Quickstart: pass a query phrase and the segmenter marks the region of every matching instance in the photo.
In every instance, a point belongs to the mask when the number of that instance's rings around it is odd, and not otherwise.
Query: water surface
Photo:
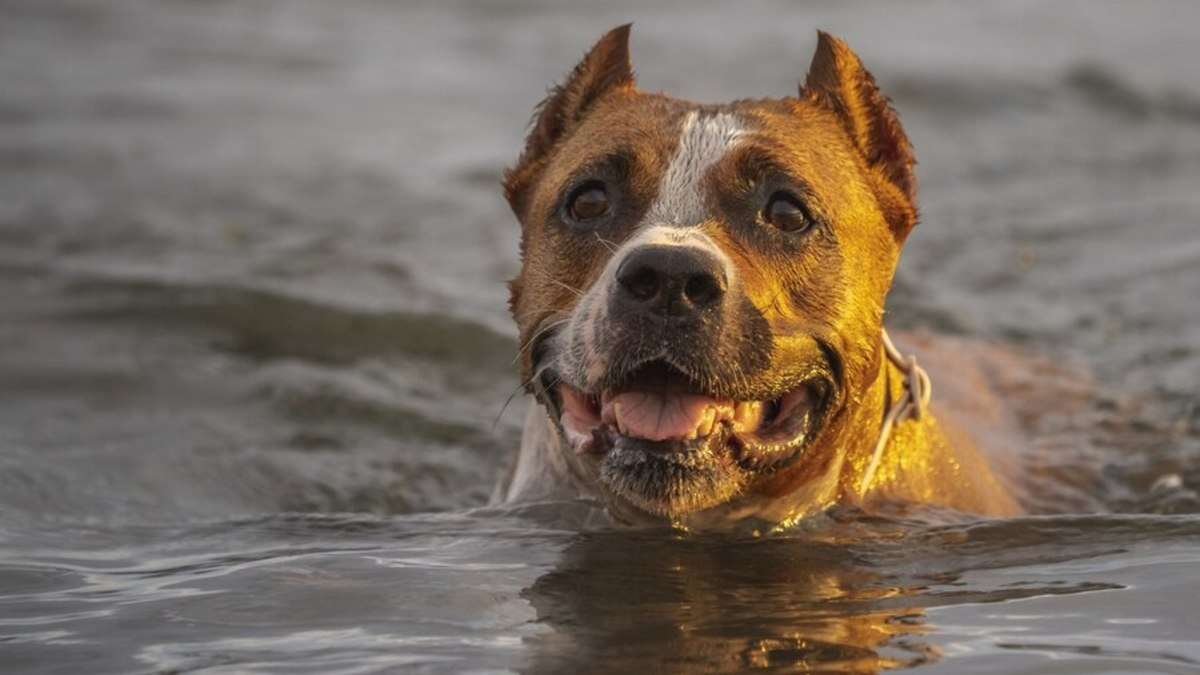
[[[874,670],[915,666],[926,672],[1200,672],[1200,497],[1200,70],[1193,68],[1200,10],[1185,2],[946,4],[745,2],[734,5],[510,2],[256,1],[106,3],[31,0],[0,3],[0,447],[0,670],[22,673],[612,671]],[[491,485],[510,460],[523,410],[511,362],[515,347],[502,284],[516,270],[517,230],[498,192],[499,172],[515,157],[533,104],[605,28],[634,19],[634,59],[643,87],[707,101],[793,92],[821,27],[847,38],[895,100],[920,158],[922,223],[910,239],[890,304],[889,325],[954,334],[1040,354],[1090,377],[1077,405],[1052,407],[1031,431],[1033,516],[986,522],[920,512],[870,516],[843,508],[784,535],[723,537],[609,530],[585,502],[487,508]]]

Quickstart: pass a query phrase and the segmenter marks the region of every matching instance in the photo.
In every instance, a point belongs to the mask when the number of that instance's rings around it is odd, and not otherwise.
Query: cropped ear
[[[818,44],[801,95],[807,94],[823,101],[840,117],[851,138],[872,168],[877,170],[906,196],[910,204],[915,207],[917,183],[914,171],[915,159],[911,145],[889,100],[881,94],[872,76],[865,68],[857,56],[842,40],[818,30]]]
[[[526,140],[525,147],[516,165],[505,172],[504,189],[510,205],[519,213],[518,200],[532,171],[546,156],[551,148],[577,126],[589,110],[603,95],[620,88],[632,88],[635,83],[629,52],[629,36],[632,24],[625,24],[609,31],[598,41],[577,65],[565,82],[551,89],[547,96],[535,109],[533,126]]]

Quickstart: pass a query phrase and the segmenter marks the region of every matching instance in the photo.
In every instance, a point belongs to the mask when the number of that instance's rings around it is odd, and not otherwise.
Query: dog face
[[[511,309],[520,329],[522,376],[557,425],[570,466],[589,486],[618,506],[670,518],[762,497],[785,495],[838,471],[851,411],[879,372],[883,305],[904,239],[915,222],[913,157],[897,118],[855,55],[842,42],[822,33],[806,83],[796,98],[702,105],[636,90],[629,58],[627,25],[606,34],[539,108],[525,151],[505,179],[506,196],[522,224],[522,268],[511,286]]]

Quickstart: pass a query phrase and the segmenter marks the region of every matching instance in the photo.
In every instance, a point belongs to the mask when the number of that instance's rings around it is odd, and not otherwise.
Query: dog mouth
[[[562,434],[576,454],[599,464],[601,481],[612,491],[646,511],[673,516],[726,502],[743,490],[755,475],[773,472],[798,458],[819,429],[831,388],[827,378],[815,376],[763,399],[738,400],[707,391],[680,370],[663,361],[651,361],[602,391],[590,393],[560,381],[550,390]]]
[[[577,453],[603,453],[610,449],[605,441],[615,436],[664,445],[663,451],[686,450],[687,445],[703,442],[721,432],[736,446],[738,458],[758,469],[784,459],[787,449],[801,446],[810,431],[822,388],[820,381],[807,382],[776,397],[764,400],[735,400],[705,393],[680,371],[661,361],[656,361],[639,368],[618,385],[596,394],[589,394],[560,381],[556,392],[561,403],[560,425]]]

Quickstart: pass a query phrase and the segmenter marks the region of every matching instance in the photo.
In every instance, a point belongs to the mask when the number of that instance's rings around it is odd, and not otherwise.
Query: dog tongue
[[[605,401],[602,414],[604,422],[615,423],[623,435],[656,441],[693,438],[710,432],[719,402],[713,398],[705,395],[677,392],[656,392],[632,391],[615,395]]]

